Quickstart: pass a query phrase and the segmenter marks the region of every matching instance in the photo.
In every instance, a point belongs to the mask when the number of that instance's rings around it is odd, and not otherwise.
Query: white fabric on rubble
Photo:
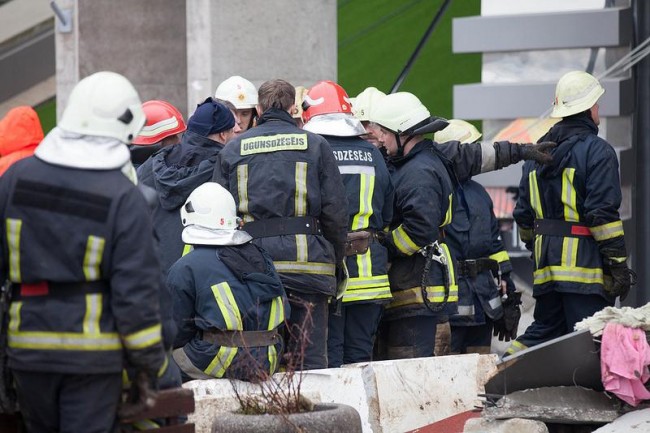
[[[650,331],[650,303],[638,308],[626,307],[617,308],[615,307],[607,307],[591,316],[579,322],[575,326],[575,330],[589,330],[593,336],[601,336],[607,323],[617,323],[630,328],[639,328],[645,331]]]

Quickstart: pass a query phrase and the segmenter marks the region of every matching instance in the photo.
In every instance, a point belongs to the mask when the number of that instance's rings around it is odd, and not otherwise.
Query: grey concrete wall
[[[188,51],[188,71],[190,90],[190,108],[208,95],[213,95],[218,83],[233,75],[243,76],[258,86],[268,79],[283,78],[295,85],[310,85],[322,79],[337,80],[337,4],[335,0],[287,0],[271,2],[263,0],[196,0],[188,3],[188,27],[193,48]],[[206,62],[210,62],[210,68],[205,68]]]

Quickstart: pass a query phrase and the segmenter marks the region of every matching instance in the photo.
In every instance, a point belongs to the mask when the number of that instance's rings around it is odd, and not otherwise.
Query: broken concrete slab
[[[483,417],[489,420],[500,419],[519,418],[532,419],[550,423],[571,424],[605,424],[611,422],[620,416],[620,403],[617,399],[607,396],[605,393],[578,387],[546,387],[513,392],[500,399],[496,405],[485,407]]]
[[[594,431],[593,433],[610,433],[633,432],[635,433],[650,432],[650,409],[643,409],[630,412],[618,418],[614,421]]]
[[[486,393],[499,396],[526,389],[551,386],[581,386],[599,391],[603,390],[600,374],[600,360],[599,351],[589,331],[584,330],[572,333],[522,351],[505,358],[497,365],[498,373],[489,380],[485,386]]]
[[[467,420],[463,433],[550,433],[547,427],[543,422],[532,420],[515,418],[503,421],[501,420],[489,421],[483,418],[475,418]]]

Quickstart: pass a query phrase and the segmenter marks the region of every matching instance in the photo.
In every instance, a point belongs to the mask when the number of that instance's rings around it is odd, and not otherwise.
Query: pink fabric
[[[608,323],[604,330],[601,347],[601,376],[603,384],[606,390],[613,393],[624,401],[633,406],[637,406],[641,401],[650,399],[650,393],[643,384],[650,378],[648,366],[650,362],[650,347],[647,342],[645,333],[642,329],[631,328],[615,323]]]

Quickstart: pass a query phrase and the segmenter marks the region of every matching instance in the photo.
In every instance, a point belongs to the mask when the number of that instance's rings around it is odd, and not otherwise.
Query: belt
[[[549,235],[567,237],[593,237],[589,227],[581,223],[564,221],[565,220],[545,219],[536,219],[534,222],[534,230],[535,234],[544,235]]]
[[[485,271],[491,271],[498,272],[499,268],[499,265],[497,261],[492,259],[486,258],[479,258],[477,259],[472,259],[457,261],[456,271],[458,275],[474,278],[479,274]]]
[[[253,347],[270,346],[281,342],[282,338],[276,329],[268,331],[235,331],[209,330],[203,331],[203,335],[202,340],[221,346],[234,347]]]
[[[314,217],[280,217],[278,218],[273,218],[253,221],[245,223],[243,229],[254,238],[270,237],[284,235],[304,234],[321,235],[320,223],[318,219]]]
[[[12,297],[14,300],[28,297],[43,296],[53,296],[55,297],[108,292],[109,286],[108,282],[99,279],[99,281],[77,282],[67,283],[59,282],[43,281],[35,283],[26,283],[14,284]]]

